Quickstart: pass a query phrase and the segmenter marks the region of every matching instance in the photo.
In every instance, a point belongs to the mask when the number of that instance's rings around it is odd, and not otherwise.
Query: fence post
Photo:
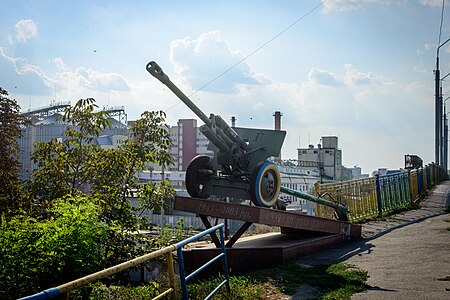
[[[375,175],[376,179],[376,192],[377,196],[378,212],[379,216],[381,217],[383,212],[382,207],[381,191],[380,184],[379,174],[377,174]]]
[[[168,277],[169,287],[173,289],[173,291],[170,296],[170,298],[171,300],[175,300],[176,298],[176,291],[175,278],[174,265],[173,256],[172,252],[169,252],[165,255],[167,255],[166,260],[167,258]]]
[[[411,170],[408,170],[407,177],[409,188],[409,197],[410,205],[412,206],[414,201],[413,196],[413,188],[414,190],[411,174]]]

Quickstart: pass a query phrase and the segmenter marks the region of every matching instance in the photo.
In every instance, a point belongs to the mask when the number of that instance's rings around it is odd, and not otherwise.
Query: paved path
[[[320,252],[299,260],[299,263],[309,265],[345,262],[355,265],[364,270],[368,271],[369,278],[367,284],[372,287],[364,293],[355,294],[351,299],[450,299],[450,214],[443,211],[450,205],[450,181],[446,181],[432,190],[420,209],[409,211],[390,217],[385,221],[371,222],[363,225],[363,238],[340,247]],[[303,299],[300,294],[292,299]]]

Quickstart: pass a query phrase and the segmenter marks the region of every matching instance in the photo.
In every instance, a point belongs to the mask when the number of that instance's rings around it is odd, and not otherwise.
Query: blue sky
[[[283,158],[296,158],[296,148],[319,143],[320,136],[339,135],[339,146],[343,152],[343,164],[349,167],[359,165],[367,174],[380,167],[398,168],[403,166],[404,154],[418,154],[427,163],[434,160],[434,70],[439,32],[442,0],[328,0],[321,5],[320,1],[64,1],[40,1],[2,0],[3,13],[0,19],[0,85],[10,93],[10,97],[16,99],[24,110],[47,105],[52,101],[75,101],[81,98],[94,97],[100,107],[125,105],[129,120],[137,119],[144,110],[165,110],[169,125],[175,125],[178,118],[195,118],[194,114],[166,88],[146,72],[145,65],[154,59],[178,86],[189,95],[240,61],[238,65],[192,96],[192,100],[207,114],[216,113],[228,121],[232,115],[237,116],[237,126],[273,128],[273,112],[279,109],[283,113],[282,126],[288,133],[282,152]],[[450,3],[445,2],[441,42],[450,38]],[[442,75],[450,73],[450,48],[442,47],[440,53]],[[444,80],[444,94],[450,93]]]

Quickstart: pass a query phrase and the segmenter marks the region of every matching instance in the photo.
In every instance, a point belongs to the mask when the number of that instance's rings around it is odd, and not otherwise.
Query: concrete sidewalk
[[[371,287],[368,291],[354,295],[351,299],[450,299],[450,214],[443,211],[450,205],[450,181],[446,181],[433,189],[423,203],[421,209],[404,212],[390,217],[385,221],[371,222],[363,225],[363,238],[345,245],[299,259],[298,263],[307,265],[328,264],[342,262],[353,264],[364,270],[368,271],[369,278],[367,284]],[[304,299],[298,293],[293,299]]]

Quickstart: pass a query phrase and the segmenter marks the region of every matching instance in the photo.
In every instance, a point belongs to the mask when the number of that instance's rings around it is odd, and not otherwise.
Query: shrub
[[[19,296],[25,296],[72,280],[96,271],[102,267],[102,254],[101,241],[106,239],[108,230],[104,223],[99,221],[95,206],[84,197],[74,198],[69,196],[55,202],[54,206],[49,213],[49,218],[45,220],[38,220],[29,216],[17,216],[9,221],[4,220],[0,225],[0,299],[15,299]]]

